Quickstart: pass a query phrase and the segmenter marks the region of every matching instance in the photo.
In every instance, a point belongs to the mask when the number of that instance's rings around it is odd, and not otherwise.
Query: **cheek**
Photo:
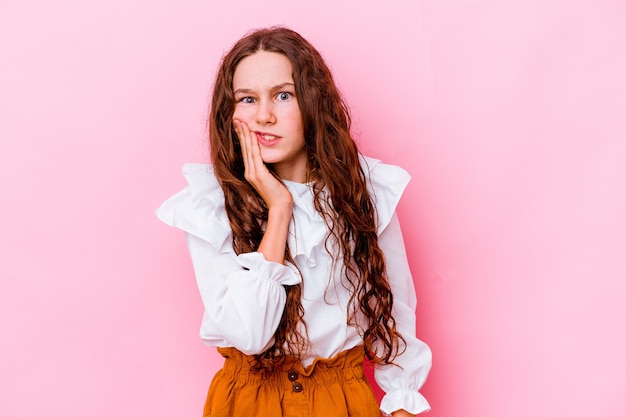
[[[246,109],[239,106],[235,106],[234,112],[233,115],[233,119],[238,119],[245,122],[249,122],[251,119],[251,113],[249,109],[247,111]]]
[[[285,115],[285,118],[289,120],[290,125],[295,129],[301,130],[303,129],[302,116],[300,111],[298,107],[290,109]]]

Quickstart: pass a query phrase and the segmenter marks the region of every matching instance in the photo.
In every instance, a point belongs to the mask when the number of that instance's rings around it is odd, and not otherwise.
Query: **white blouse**
[[[273,335],[280,321],[286,300],[284,285],[302,284],[302,303],[311,348],[304,354],[303,365],[308,366],[316,358],[328,358],[363,343],[358,329],[347,324],[347,303],[351,294],[342,283],[340,269],[343,261],[335,262],[327,252],[324,243],[328,230],[320,214],[315,210],[312,189],[306,184],[283,181],[293,196],[293,214],[289,229],[288,244],[296,266],[267,262],[261,253],[254,252],[236,255],[232,246],[232,235],[226,211],[223,192],[213,172],[213,166],[204,164],[187,164],[182,168],[189,185],[165,201],[157,211],[158,217],[167,224],[185,231],[200,293],[205,309],[200,332],[201,339],[210,346],[234,347],[248,355],[261,353],[273,343]],[[379,244],[385,255],[389,280],[394,295],[393,314],[399,331],[407,343],[406,350],[393,361],[398,365],[377,365],[374,372],[377,383],[386,392],[379,407],[385,414],[402,408],[415,414],[430,410],[429,404],[419,391],[426,379],[431,366],[431,352],[427,345],[415,337],[415,317],[416,297],[400,227],[395,208],[410,178],[405,170],[364,156],[361,160],[369,179],[368,184],[377,209]],[[364,323],[363,317],[357,317],[359,323]]]

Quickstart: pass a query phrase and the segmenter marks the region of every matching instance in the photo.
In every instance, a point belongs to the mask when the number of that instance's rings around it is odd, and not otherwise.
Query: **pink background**
[[[432,417],[625,416],[626,322],[626,10],[623,1],[496,0],[380,1],[241,1],[237,2],[117,0],[90,2],[82,0],[32,1],[0,2],[0,177],[2,181],[0,260],[0,417],[199,416],[210,378],[221,363],[214,350],[203,346],[197,336],[202,311],[182,233],[160,224],[152,212],[162,200],[185,185],[179,171],[184,161],[205,161],[204,122],[211,83],[220,55],[249,28],[286,23],[314,42],[326,58],[353,111],[356,132],[365,153],[407,168],[414,177],[399,208],[419,297],[418,334],[434,348],[434,369],[424,391],[433,406]]]

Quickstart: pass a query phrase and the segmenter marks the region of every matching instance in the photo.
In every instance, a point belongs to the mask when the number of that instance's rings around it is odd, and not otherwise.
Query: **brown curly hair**
[[[330,71],[318,51],[298,33],[283,27],[273,27],[253,31],[238,41],[223,58],[215,81],[208,125],[211,155],[214,171],[224,192],[226,209],[233,235],[233,247],[236,253],[245,253],[257,250],[263,235],[262,222],[267,221],[268,209],[262,199],[244,177],[244,164],[240,147],[232,122],[235,105],[232,84],[234,71],[241,60],[260,50],[284,54],[291,63],[296,95],[302,116],[307,154],[307,181],[312,183],[316,210],[321,214],[330,232],[326,242],[326,249],[335,260],[343,260],[342,272],[351,291],[348,313],[348,324],[356,326],[355,316],[359,310],[367,320],[367,327],[358,329],[362,334],[366,355],[374,363],[392,363],[405,341],[398,332],[392,315],[393,295],[387,278],[384,255],[378,244],[376,213],[375,205],[367,189],[367,179],[359,160],[359,151],[350,134],[351,120],[348,109],[334,82]],[[287,355],[299,357],[307,346],[306,327],[301,299],[301,285],[286,286],[287,298],[285,310],[275,334],[273,346],[255,357],[257,370],[270,371],[276,368]],[[339,253],[332,253],[331,242],[338,242]],[[287,247],[285,255],[286,261],[293,261]]]

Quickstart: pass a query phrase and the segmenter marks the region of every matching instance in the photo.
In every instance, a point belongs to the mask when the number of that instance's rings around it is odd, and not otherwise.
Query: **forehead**
[[[233,76],[233,90],[241,88],[250,89],[258,89],[269,88],[281,84],[289,82],[293,83],[292,68],[291,64],[286,56],[280,53],[264,51],[258,51],[253,54],[241,60],[235,69]]]

